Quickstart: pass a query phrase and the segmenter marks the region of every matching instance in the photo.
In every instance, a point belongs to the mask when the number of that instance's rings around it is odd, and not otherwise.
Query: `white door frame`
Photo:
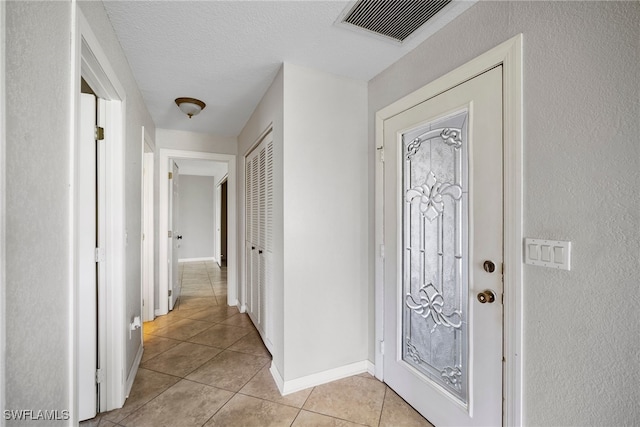
[[[236,198],[236,155],[169,149],[160,148],[159,153],[159,213],[158,217],[159,227],[159,283],[157,299],[159,303],[156,315],[163,315],[168,313],[168,291],[169,279],[166,265],[168,261],[168,216],[169,202],[168,198],[169,184],[168,176],[170,160],[182,159],[201,160],[209,160],[228,163],[228,250],[227,269],[228,273],[227,284],[228,290],[227,303],[231,306],[238,306],[237,277],[237,265],[236,252],[237,244],[236,211],[237,207]]]
[[[99,291],[98,300],[99,313],[98,326],[99,354],[103,379],[100,384],[100,412],[121,407],[127,394],[125,379],[125,336],[126,324],[124,311],[125,303],[125,249],[124,162],[125,92],[90,26],[75,1],[72,5],[72,29],[71,110],[73,114],[70,132],[70,170],[71,194],[69,227],[71,231],[70,242],[70,268],[72,292],[70,340],[71,344],[69,361],[70,379],[71,423],[78,424],[77,360],[79,347],[78,336],[78,300],[77,249],[78,229],[75,220],[79,203],[77,192],[78,174],[77,148],[80,141],[78,126],[80,118],[80,78],[84,78],[105,106],[98,120],[104,120],[105,136],[104,190],[99,193],[101,207],[104,206],[103,227],[105,232],[103,254],[107,262],[104,271],[104,284]]]
[[[503,410],[503,426],[522,426],[523,349],[522,296],[522,246],[523,238],[522,223],[523,189],[523,105],[522,82],[522,53],[523,35],[519,34],[484,54],[382,109],[376,113],[375,133],[376,149],[384,146],[383,124],[385,120],[474,77],[498,65],[503,65],[504,175],[504,348],[503,390],[504,403]],[[375,270],[375,376],[384,381],[382,344],[383,338],[384,302],[383,297],[384,275],[384,260],[382,250],[384,243],[383,215],[384,201],[383,197],[384,163],[376,160],[375,183],[375,243],[376,247]]]
[[[154,248],[154,236],[155,232],[154,215],[154,186],[155,178],[154,172],[155,144],[143,125],[142,130],[142,177],[141,181],[142,185],[142,227],[143,239],[141,247],[142,254],[141,255],[142,265],[141,269],[142,299],[143,303],[141,310],[143,321],[152,321],[155,316],[154,288],[155,284],[154,273],[155,269]]]

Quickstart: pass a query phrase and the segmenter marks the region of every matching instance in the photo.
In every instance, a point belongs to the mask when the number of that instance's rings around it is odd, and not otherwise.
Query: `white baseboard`
[[[210,261],[214,261],[215,263],[215,258],[213,257],[202,257],[198,258],[183,258],[178,260],[178,262],[191,262]]]
[[[292,380],[285,381],[273,363],[271,364],[270,371],[280,392],[284,396],[302,390],[351,376],[367,372],[373,372],[373,365],[370,361],[365,360],[314,374]]]
[[[247,306],[244,304],[238,306],[240,313],[246,313],[247,311]]]
[[[371,375],[375,377],[375,364],[368,360],[366,361],[367,365],[367,372]]]
[[[126,381],[125,388],[125,394],[126,398],[128,398],[136,376],[138,369],[139,365],[140,365],[144,350],[143,345],[140,345],[139,349],[134,360],[132,368],[130,371]]]

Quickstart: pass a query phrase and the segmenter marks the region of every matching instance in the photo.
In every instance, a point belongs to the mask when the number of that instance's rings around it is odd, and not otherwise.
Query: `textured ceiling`
[[[140,88],[147,106],[157,127],[208,133],[224,136],[238,135],[283,63],[287,62],[357,79],[368,81],[416,46],[434,31],[424,30],[401,45],[333,25],[351,2],[337,1],[136,1],[105,1],[104,5]],[[200,115],[188,119],[173,102],[176,97],[193,97],[203,100],[207,105]]]

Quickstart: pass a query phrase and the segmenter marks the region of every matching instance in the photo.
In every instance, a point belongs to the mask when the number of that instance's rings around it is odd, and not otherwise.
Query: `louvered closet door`
[[[250,314],[252,314],[259,330],[260,329],[259,306],[259,284],[260,280],[259,276],[260,262],[259,233],[260,235],[260,194],[259,157],[259,150],[257,154],[252,160],[252,181],[253,186],[252,193],[252,224],[251,247],[251,257],[252,261],[251,265],[252,277],[251,286],[252,290],[251,295],[251,309]]]
[[[251,314],[252,310],[251,302],[252,300],[252,240],[253,224],[252,220],[253,206],[252,202],[253,200],[253,165],[252,158],[248,157],[247,156],[246,161],[245,186],[246,184],[245,199],[245,221],[246,229],[245,252],[246,268],[245,272],[246,276],[246,299],[247,309]]]
[[[246,245],[247,309],[249,314],[257,328],[263,336],[269,335],[267,330],[268,320],[268,294],[270,271],[270,255],[272,251],[273,172],[273,143],[269,134],[246,158]]]

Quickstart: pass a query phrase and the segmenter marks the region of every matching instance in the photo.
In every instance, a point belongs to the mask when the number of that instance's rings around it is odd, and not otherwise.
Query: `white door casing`
[[[166,177],[171,168],[171,159],[192,159],[209,160],[228,163],[228,238],[227,281],[228,285],[227,304],[234,306],[238,305],[237,274],[237,255],[236,250],[237,246],[236,213],[236,156],[231,154],[223,154],[159,148],[159,177]],[[169,187],[170,181],[166,179],[159,179],[159,208],[158,223],[160,239],[158,243],[159,259],[165,262],[170,258],[168,254],[170,239],[166,238],[170,229],[169,214]],[[169,268],[160,268],[158,276],[158,307],[155,314],[160,315],[167,314],[169,310],[168,298],[166,298],[169,288]]]
[[[497,67],[385,121],[384,125],[385,187],[385,311],[385,381],[435,425],[500,425],[502,417],[502,279],[502,68]],[[489,272],[482,270],[484,260],[498,267]],[[481,304],[474,296],[481,294],[490,300]]]
[[[81,345],[79,349],[78,373],[79,420],[84,420],[92,418],[97,414],[97,391],[96,384],[97,356],[97,302],[96,229],[96,143],[95,138],[96,116],[96,99],[94,95],[88,94],[81,94],[81,105],[80,140],[78,155],[80,169],[79,173],[82,178],[78,183],[78,210],[77,225],[79,233],[78,238],[78,291],[79,341]]]
[[[375,204],[376,218],[376,278],[375,293],[376,311],[375,330],[376,340],[380,345],[375,346],[375,374],[380,380],[387,380],[385,353],[389,357],[389,347],[394,345],[384,341],[386,319],[392,314],[386,312],[383,283],[383,277],[387,276],[385,260],[390,254],[384,238],[388,225],[384,213],[383,185],[388,162],[384,152],[384,125],[385,121],[481,74],[501,64],[503,73],[503,127],[504,143],[503,147],[504,171],[503,187],[504,191],[504,275],[504,364],[503,403],[504,415],[502,422],[506,425],[522,425],[522,341],[522,154],[522,35],[518,35],[493,49],[377,112],[376,117],[376,145],[380,160],[376,162],[376,200]],[[469,296],[476,298],[475,292]]]
[[[170,282],[169,283],[169,310],[173,309],[177,300],[180,297],[181,283],[179,272],[179,262],[178,264],[179,255],[180,241],[181,237],[178,230],[179,224],[179,169],[177,163],[172,160],[171,185],[169,188],[169,198],[171,231],[169,237],[171,251],[169,253],[170,256],[168,261]]]
[[[142,309],[143,321],[151,321],[155,318],[154,307],[154,269],[155,265],[154,258],[154,154],[152,144],[150,139],[143,128],[142,135],[142,154],[143,158],[142,179],[142,227],[143,231],[142,252],[142,285],[143,305]]]

